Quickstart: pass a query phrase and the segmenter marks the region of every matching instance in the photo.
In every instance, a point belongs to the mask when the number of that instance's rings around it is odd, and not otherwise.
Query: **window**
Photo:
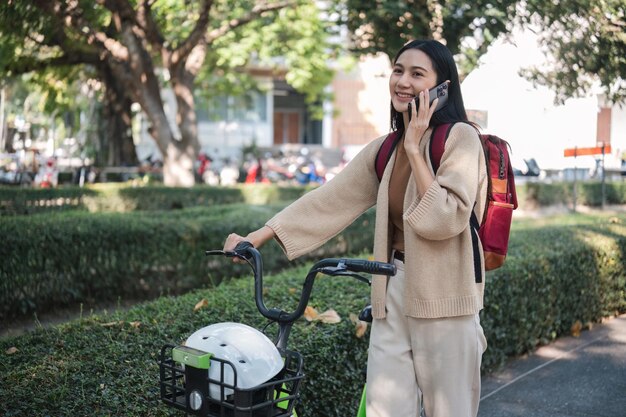
[[[211,98],[196,96],[196,109],[198,121],[212,122],[223,121],[252,122],[267,122],[267,105],[265,93],[258,91],[251,91],[243,96],[219,96]]]

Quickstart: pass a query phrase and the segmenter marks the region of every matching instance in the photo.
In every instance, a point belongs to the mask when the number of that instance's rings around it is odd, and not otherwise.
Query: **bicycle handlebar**
[[[367,279],[356,275],[356,273],[365,273],[391,276],[396,274],[396,266],[389,263],[359,259],[339,258],[327,258],[319,261],[311,267],[306,277],[299,302],[297,307],[291,314],[276,308],[267,309],[263,299],[263,266],[261,254],[250,242],[245,241],[239,243],[233,251],[206,251],[207,255],[221,254],[227,257],[237,257],[248,262],[253,270],[255,281],[255,302],[260,313],[267,318],[283,324],[293,323],[303,315],[309,300],[312,290],[314,279],[318,272],[328,275],[348,275],[369,283]]]
[[[347,270],[354,272],[363,272],[372,274],[385,275],[390,276],[395,275],[396,271],[396,267],[394,264],[386,263],[375,261],[371,261],[360,259],[337,259],[339,263],[344,262]],[[335,261],[334,258],[330,260]]]

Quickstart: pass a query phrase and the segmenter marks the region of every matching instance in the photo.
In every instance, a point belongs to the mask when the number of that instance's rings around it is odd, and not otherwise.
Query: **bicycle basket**
[[[299,353],[287,350],[280,350],[281,355],[284,359],[284,368],[271,380],[256,387],[248,389],[238,388],[236,368],[231,362],[191,348],[167,344],[162,347],[159,360],[161,400],[167,405],[184,411],[189,414],[211,417],[290,417],[295,413],[294,408],[304,374],[302,370],[303,360]],[[209,377],[209,370],[213,366],[220,370],[217,374],[214,370],[213,375],[220,375],[217,379]],[[180,362],[185,362],[188,366],[183,366]]]

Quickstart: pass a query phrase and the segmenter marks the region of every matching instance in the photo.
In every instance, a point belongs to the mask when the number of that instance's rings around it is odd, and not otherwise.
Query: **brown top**
[[[393,230],[392,235],[392,249],[399,251],[404,252],[404,229],[403,222],[404,200],[407,184],[411,175],[411,168],[403,143],[402,139],[397,145],[397,149],[395,161],[391,175],[389,186],[389,215]]]
[[[406,187],[403,218],[406,280],[404,284],[404,313],[408,316],[420,318],[450,317],[475,314],[482,309],[485,279],[480,283],[475,282],[473,250],[469,220],[474,206],[477,218],[482,218],[487,194],[487,177],[484,153],[477,132],[466,123],[456,123],[450,131],[437,175],[424,195],[418,194],[416,182],[409,180]],[[364,212],[376,205],[376,215],[374,243],[374,260],[388,262],[391,251],[391,236],[389,210],[389,182],[396,158],[389,160],[381,181],[376,175],[375,160],[386,135],[369,143],[333,179],[305,194],[265,223],[274,230],[278,242],[290,260],[314,251],[355,221]],[[371,299],[373,315],[377,320],[386,317],[386,296],[388,277],[375,274],[372,278]],[[431,129],[420,143],[420,156],[428,162],[428,145]],[[481,265],[484,261],[481,244]]]

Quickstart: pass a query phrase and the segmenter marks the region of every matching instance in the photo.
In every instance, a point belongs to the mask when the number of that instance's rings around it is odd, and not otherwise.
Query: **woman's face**
[[[422,51],[418,49],[407,49],[398,57],[393,67],[389,82],[390,93],[392,104],[395,110],[400,113],[407,112],[409,103],[422,91],[426,89],[430,89],[436,86],[437,75],[433,67],[431,59]]]

